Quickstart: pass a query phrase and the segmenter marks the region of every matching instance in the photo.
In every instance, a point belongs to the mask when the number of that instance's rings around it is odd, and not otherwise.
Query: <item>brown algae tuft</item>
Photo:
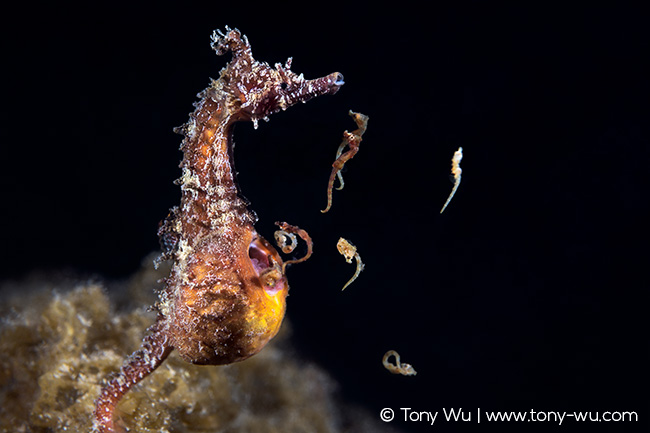
[[[48,280],[14,284],[13,288],[2,287],[0,334],[0,423],[3,431],[21,432],[90,431],[94,402],[106,379],[118,371],[125,357],[140,345],[141,336],[155,315],[144,307],[154,282],[165,272],[146,268],[132,279],[127,288],[131,303],[118,309],[101,284],[91,282],[54,290]],[[289,349],[287,323],[279,336],[258,355],[242,362],[217,368],[188,364],[175,353],[153,374],[127,394],[118,408],[116,425],[126,425],[138,432],[298,432],[385,431],[390,426],[379,425],[368,415],[363,415],[341,404],[334,398],[336,385],[327,374],[312,364],[296,358]],[[27,290],[25,285],[38,286],[37,290]]]

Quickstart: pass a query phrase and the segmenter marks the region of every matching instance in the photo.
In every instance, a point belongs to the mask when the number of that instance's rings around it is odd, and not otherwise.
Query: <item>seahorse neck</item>
[[[224,232],[231,232],[233,227],[250,224],[255,221],[252,213],[247,209],[245,201],[241,198],[235,176],[232,147],[232,137],[235,118],[219,101],[205,96],[197,105],[197,109],[190,116],[190,120],[184,127],[185,139],[181,148],[185,154],[181,165],[183,172],[180,181],[182,191],[181,210],[184,222],[184,231],[189,230],[191,236],[199,235],[198,231],[211,230],[220,230]]]

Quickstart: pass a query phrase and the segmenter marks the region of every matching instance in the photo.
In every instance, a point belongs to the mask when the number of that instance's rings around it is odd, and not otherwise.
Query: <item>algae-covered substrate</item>
[[[119,370],[123,360],[139,346],[146,328],[154,322],[155,314],[149,306],[155,301],[154,291],[166,270],[155,271],[147,258],[142,270],[128,281],[118,284],[108,284],[92,280],[69,279],[65,282],[49,276],[33,276],[18,282],[4,283],[0,289],[0,354],[0,429],[9,432],[86,432],[90,430],[94,401],[106,379]],[[341,401],[336,391],[337,385],[325,371],[298,356],[291,345],[290,326],[286,322],[279,335],[259,354],[245,361],[225,366],[197,366],[186,363],[174,354],[158,369],[126,395],[118,409],[118,423],[140,433],[153,432],[390,432],[388,425],[381,425],[368,414]]]

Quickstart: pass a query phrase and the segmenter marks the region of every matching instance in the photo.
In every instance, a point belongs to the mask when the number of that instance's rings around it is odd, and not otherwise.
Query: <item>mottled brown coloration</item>
[[[96,403],[95,429],[100,432],[116,431],[113,419],[117,403],[130,388],[160,365],[172,350],[176,349],[184,360],[197,364],[226,364],[243,360],[259,352],[278,331],[285,313],[285,300],[288,290],[284,262],[273,247],[253,229],[256,217],[239,193],[232,161],[232,133],[234,122],[266,120],[269,115],[319,95],[335,93],[343,83],[341,74],[336,73],[310,81],[290,71],[290,59],[285,66],[276,63],[275,68],[253,59],[248,39],[237,30],[226,29],[226,33],[214,32],[211,45],[219,55],[232,51],[233,59],[220,73],[220,77],[199,95],[200,99],[188,122],[177,130],[185,136],[181,148],[183,152],[181,185],[182,195],[180,207],[172,209],[159,230],[163,253],[159,260],[173,260],[173,266],[157,307],[160,314],[157,323],[150,328],[141,348],[126,361],[119,374],[104,387]],[[307,241],[306,232],[287,224],[283,229],[297,234]]]
[[[349,113],[359,128],[352,132],[344,131],[343,136],[343,140],[337,150],[336,158],[332,166],[333,168],[328,182],[327,193],[327,207],[320,212],[325,213],[329,211],[332,205],[332,195],[335,178],[338,177],[340,185],[336,190],[342,190],[344,187],[344,181],[341,172],[346,162],[353,158],[359,150],[362,137],[366,130],[369,117],[360,113],[354,112],[350,110]],[[346,146],[350,149],[344,153],[343,152]]]
[[[286,253],[292,252],[297,244],[295,240],[295,235],[298,235],[307,245],[307,252],[302,258],[285,261],[283,268],[283,272],[287,265],[303,262],[310,258],[313,252],[313,241],[306,231],[296,226],[293,226],[285,222],[276,222],[275,224],[281,228],[275,232],[275,238],[280,248]],[[286,246],[284,241],[279,241],[277,237],[286,236],[295,241],[292,245]]]
[[[350,284],[356,280],[365,267],[358,252],[356,247],[351,243],[347,240],[341,237],[337,243],[337,249],[341,255],[343,255],[347,263],[352,263],[352,259],[356,260],[357,267],[355,272],[352,278],[343,286],[342,291],[346,289]]]

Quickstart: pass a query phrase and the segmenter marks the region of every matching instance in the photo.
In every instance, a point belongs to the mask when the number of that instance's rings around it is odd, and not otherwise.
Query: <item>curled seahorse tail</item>
[[[141,380],[157,368],[167,357],[174,348],[169,344],[166,334],[160,330],[164,321],[158,320],[149,330],[143,341],[141,348],[132,354],[124,363],[118,375],[103,387],[98,398],[95,402],[95,408],[93,416],[93,433],[113,433],[123,430],[115,428],[114,421],[114,415],[117,404],[125,393]]]

